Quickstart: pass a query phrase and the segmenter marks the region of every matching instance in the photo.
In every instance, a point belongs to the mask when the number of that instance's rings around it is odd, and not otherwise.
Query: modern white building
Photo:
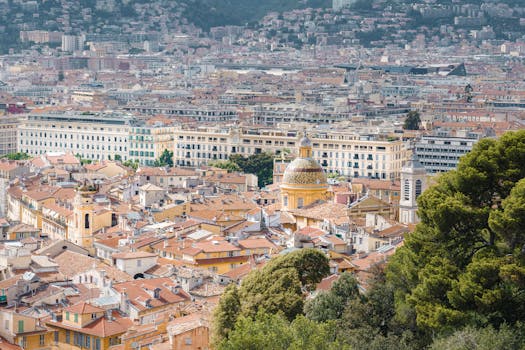
[[[62,43],[61,47],[62,51],[67,52],[72,52],[83,49],[84,44],[84,37],[82,36],[70,35],[63,35],[62,38]]]
[[[423,135],[420,140],[416,142],[415,151],[421,164],[423,165],[429,174],[445,172],[456,168],[461,157],[471,151],[473,147],[482,137],[493,136],[493,131],[487,130],[482,133],[478,132],[460,131],[453,135],[448,130],[440,130],[431,135]]]

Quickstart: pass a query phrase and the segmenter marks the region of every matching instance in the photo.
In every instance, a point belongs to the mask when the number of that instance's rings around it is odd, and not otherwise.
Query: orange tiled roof
[[[91,313],[104,312],[104,309],[97,307],[83,301],[64,309],[64,311],[68,311],[73,313],[84,314]]]

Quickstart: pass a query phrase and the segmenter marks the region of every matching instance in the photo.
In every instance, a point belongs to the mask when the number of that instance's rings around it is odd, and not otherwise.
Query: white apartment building
[[[18,151],[34,156],[50,152],[57,152],[70,151],[84,159],[99,160],[119,159],[123,161],[128,160],[129,144],[129,131],[135,120],[131,117],[119,114],[84,114],[67,113],[30,115],[18,125]]]
[[[308,137],[312,140],[313,158],[328,172],[353,177],[367,177],[383,179],[399,179],[402,164],[407,158],[408,153],[404,142],[398,139],[389,139],[380,135],[361,135],[354,133],[350,130],[332,130],[328,131],[316,131],[308,132]],[[303,133],[296,130],[231,127],[213,127],[187,128],[177,127],[174,132],[175,145],[174,154],[174,160],[175,164],[187,166],[198,166],[214,160],[227,160],[231,154],[240,154],[246,156],[267,151],[276,154],[283,152],[296,152],[296,145]]]

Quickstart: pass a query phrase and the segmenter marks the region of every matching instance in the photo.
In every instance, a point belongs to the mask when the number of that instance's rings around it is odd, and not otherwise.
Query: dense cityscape
[[[398,350],[523,349],[525,342],[525,2],[514,0],[372,0],[239,1],[197,0],[88,0],[0,0],[0,350],[357,349]]]

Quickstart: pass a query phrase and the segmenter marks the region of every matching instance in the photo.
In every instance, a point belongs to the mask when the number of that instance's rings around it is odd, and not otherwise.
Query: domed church
[[[306,135],[299,141],[299,157],[289,163],[284,172],[282,182],[280,186],[281,194],[281,210],[286,211],[291,210],[307,206],[319,200],[326,200],[328,196],[328,186],[326,174],[322,168],[312,157],[312,143]]]

